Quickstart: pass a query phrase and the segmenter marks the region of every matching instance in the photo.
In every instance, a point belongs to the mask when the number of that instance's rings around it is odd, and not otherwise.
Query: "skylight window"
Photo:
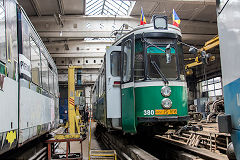
[[[110,15],[117,16],[115,15],[123,16],[130,15],[130,14],[135,3],[135,1],[121,0],[86,0],[86,4],[85,15]]]

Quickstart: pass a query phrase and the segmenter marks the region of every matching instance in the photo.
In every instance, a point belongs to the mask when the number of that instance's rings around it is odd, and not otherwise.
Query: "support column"
[[[75,70],[73,66],[69,66],[68,71],[68,114],[69,128],[69,132],[70,134],[74,134],[75,132],[75,121],[74,117],[75,113],[75,105],[74,101],[75,97],[75,83],[74,72]]]

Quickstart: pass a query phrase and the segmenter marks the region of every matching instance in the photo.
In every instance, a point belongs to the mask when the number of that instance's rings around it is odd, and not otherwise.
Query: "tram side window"
[[[29,45],[30,44],[29,40],[30,42],[29,35],[29,26],[26,20],[23,16],[22,14],[22,32],[23,32],[22,36],[22,40],[23,52],[24,56],[28,59],[30,59],[30,51],[31,53]]]
[[[132,50],[131,45],[132,41],[130,40],[129,40],[125,42],[123,48],[123,50],[125,54],[123,54],[123,58],[124,56],[123,61],[123,82],[129,82],[131,80],[132,66],[131,68],[132,64],[131,56],[132,54]]]
[[[120,52],[117,52],[115,51],[111,53],[110,56],[111,70],[111,75],[115,77],[120,76]]]
[[[177,45],[177,51],[178,55],[179,59],[178,57],[180,69],[180,74],[183,75],[185,74],[184,60],[183,51],[182,45],[183,44],[179,43]]]
[[[18,67],[18,55],[17,36],[17,15],[16,10],[17,12],[17,6],[15,1],[13,0],[5,0],[4,3],[5,3],[6,15],[6,38],[7,44],[6,42],[7,58],[8,63],[7,65],[7,69],[8,77],[14,80],[17,80],[18,78],[17,65]]]
[[[40,74],[41,70],[40,57],[40,52],[38,47],[32,38],[30,38],[30,42],[31,54],[31,70],[32,78],[32,82],[40,86],[41,84],[41,72]]]
[[[5,35],[6,37],[5,32],[5,10],[3,6],[3,1],[1,0],[0,3],[0,61],[4,62],[5,64],[6,60],[6,39]]]
[[[55,96],[58,96],[58,78],[56,73],[54,73],[54,92]]]
[[[102,72],[100,75],[100,87],[99,96],[100,98],[103,94],[104,90],[104,77]]]
[[[105,78],[105,72],[104,70],[102,75],[103,81],[103,91],[105,92],[106,87]]]
[[[135,45],[135,55],[134,70],[134,80],[143,80],[144,78],[144,62],[143,47],[143,42],[139,39],[140,40],[136,40]]]
[[[98,79],[98,98],[100,98],[101,94],[100,95],[101,87],[101,79],[99,74]]]
[[[99,97],[99,78],[97,78],[96,81],[96,99],[100,98]]]
[[[53,81],[54,76],[53,78],[53,73],[51,69],[49,67],[49,85],[50,91],[53,95],[54,91],[54,83],[53,85],[54,81],[53,83],[54,79]]]
[[[45,90],[49,90],[48,85],[48,64],[47,60],[43,54],[42,52],[41,54],[42,60],[41,58],[42,64],[42,85]]]

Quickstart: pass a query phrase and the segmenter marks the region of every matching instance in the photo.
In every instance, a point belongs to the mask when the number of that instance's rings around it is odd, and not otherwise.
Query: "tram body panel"
[[[217,7],[218,15],[217,19],[218,25],[219,36],[220,44],[220,54],[222,74],[224,97],[225,112],[227,115],[231,115],[231,121],[232,131],[231,135],[232,141],[234,146],[235,154],[238,160],[240,160],[240,76],[239,50],[240,42],[239,29],[239,25],[240,18],[239,16],[240,12],[239,7],[240,9],[240,1],[236,0],[231,0],[227,1],[225,0],[223,1],[218,1],[218,9]]]
[[[172,105],[171,109],[165,111],[162,107],[161,102],[164,98],[166,98],[161,95],[161,90],[164,85],[155,85],[158,83],[162,84],[160,83],[162,82],[153,82],[155,83],[149,82],[145,82],[150,84],[149,85],[143,84],[141,85],[141,81],[140,83],[135,83],[135,87],[136,109],[136,114],[137,118],[148,117],[153,117],[151,116],[158,117],[164,117],[166,118],[174,116],[184,116],[188,114],[187,99],[187,91],[186,84],[180,82],[180,85],[184,85],[182,86],[170,86],[172,93],[169,97],[172,101]],[[142,85],[146,85],[146,86],[141,87]]]
[[[122,127],[125,133],[135,133],[137,132],[136,127],[136,116],[135,99],[134,86],[133,71],[134,63],[133,65],[133,60],[135,49],[135,37],[134,33],[132,33],[124,39],[122,41],[121,45],[122,49],[121,60],[121,98],[122,118]]]
[[[17,41],[17,21],[16,4],[14,0],[5,0],[5,6],[0,5],[1,15],[0,33],[1,39],[0,46],[1,50],[0,55],[0,110],[0,118],[1,122],[0,129],[0,154],[13,148],[17,146],[18,134],[18,110],[19,112],[18,103],[18,95],[19,97],[18,88],[18,57],[17,46],[18,48]]]
[[[129,133],[136,133],[136,117],[135,100],[134,87],[134,83],[132,82],[127,84],[122,85],[121,93],[122,109],[122,127],[124,131],[124,132]]]
[[[57,69],[55,64],[47,50],[23,9],[18,4],[16,0],[4,0],[4,5],[0,2],[0,8],[2,15],[0,26],[1,39],[0,44],[0,82],[0,119],[2,123],[0,127],[0,154],[22,145],[43,134],[44,133],[48,132],[57,126],[59,122],[58,103],[58,84]],[[39,64],[45,58],[47,69],[45,72],[49,72],[49,77],[47,76],[49,80],[49,89],[48,87],[43,88],[42,81],[36,83],[36,79],[40,79],[43,72],[40,74],[41,69],[30,66],[33,65],[43,66]],[[36,62],[34,56],[31,58],[30,39],[33,39],[41,54],[41,58],[39,58],[39,63]]]
[[[0,118],[1,123],[0,132],[0,145],[1,143],[0,150],[0,154],[6,151],[15,147],[16,147],[17,143],[18,131],[18,83],[14,80],[1,74],[1,76],[5,76],[4,81],[2,85],[2,89],[0,91],[0,103],[1,101],[0,107],[1,105]]]
[[[106,48],[106,56],[105,60],[106,64],[106,71],[105,69],[106,75],[106,94],[107,114],[107,118],[121,118],[121,103],[120,98],[119,98],[121,94],[120,91],[120,80],[121,82],[120,75],[120,68],[113,65],[118,65],[121,52],[121,47],[119,46],[111,46]],[[110,63],[113,61],[117,61],[118,62]]]

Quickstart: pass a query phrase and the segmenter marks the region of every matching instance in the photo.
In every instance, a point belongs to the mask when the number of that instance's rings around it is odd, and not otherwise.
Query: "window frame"
[[[59,93],[58,80],[58,75],[55,71],[54,73],[54,94],[57,98]]]
[[[135,56],[135,38],[134,34],[132,34],[130,35],[123,40],[121,44],[121,82],[122,84],[132,82],[134,81],[134,67],[133,69],[134,65],[134,59],[133,59]],[[123,75],[124,69],[123,71],[124,63],[124,59],[127,55],[128,54],[124,52],[124,48],[125,44],[129,41],[132,41],[130,42],[131,50],[131,55],[129,57],[131,58],[129,62],[131,62],[130,67],[130,78],[128,80],[124,81],[124,76],[126,75]]]
[[[0,62],[3,62],[1,63],[6,64],[8,60],[7,49],[7,39],[6,35],[7,37],[6,28],[6,10],[4,0],[3,1],[3,5],[0,4],[0,7],[3,9],[4,13],[4,32],[3,30],[4,36],[4,40],[3,45],[4,43],[4,49],[3,49],[4,51],[3,55],[5,55],[5,57],[0,56]],[[1,52],[0,54],[2,54]]]
[[[169,44],[170,44],[172,49],[173,47],[175,51],[176,63],[176,70],[177,78],[173,80],[179,81],[185,81],[185,70],[183,63],[182,46],[178,45],[178,38],[174,37],[176,38],[171,37],[161,38],[162,37],[155,38],[151,36],[144,37],[152,43],[148,43],[148,41],[142,39],[143,37],[138,35],[134,35],[136,36],[135,43],[139,40],[143,41],[142,42],[143,51],[144,65],[144,77],[143,79],[135,80],[134,78],[134,81],[141,81],[150,80],[148,70],[149,69],[148,60],[147,48],[152,47],[150,46],[154,47],[154,45],[158,46],[162,46],[165,47]],[[168,39],[169,43],[164,43],[166,38]],[[136,53],[134,53],[134,66],[135,64],[135,57]],[[135,76],[134,72],[133,75],[134,76]],[[183,75],[184,77],[180,76]],[[182,64],[183,66],[181,66]],[[182,70],[183,68],[184,70]],[[170,79],[172,80],[174,79]],[[136,47],[136,44],[135,45]],[[135,70],[135,67],[134,68]]]
[[[169,44],[154,44],[155,46],[152,45],[150,44],[148,45],[146,45],[145,52],[144,54],[146,54],[146,62],[145,62],[147,66],[146,71],[149,79],[151,79],[149,72],[149,67],[148,65],[149,59],[148,55],[152,54],[156,54],[154,53],[147,53],[148,48],[151,47],[156,47],[154,46],[160,47],[165,47]],[[177,55],[178,55],[177,50],[175,44],[170,44],[170,48],[173,48],[175,51],[174,56],[175,54],[175,59],[176,69],[175,67],[176,74],[176,78],[173,79],[175,80],[179,80],[180,74],[180,66],[178,62],[178,58],[179,59]],[[174,78],[172,78],[170,76],[170,78],[166,76],[166,78],[170,80]],[[159,79],[157,80],[159,80],[163,79],[161,78]],[[158,67],[161,69],[161,66]]]
[[[50,93],[54,95],[54,73],[50,67],[48,65],[48,84],[49,88],[48,86],[49,90],[49,94]],[[52,75],[52,89],[51,91],[50,78],[50,72]],[[50,64],[49,63],[49,65],[50,65]]]
[[[47,68],[47,87],[46,88],[43,86],[43,83],[42,83],[42,87],[45,90],[49,92],[50,90],[49,90],[49,70],[48,69],[49,67],[48,67],[48,61],[47,58],[45,56],[43,51],[41,51],[41,55],[43,55],[43,56],[46,59],[46,68]],[[41,69],[41,77],[43,79],[43,76],[42,76],[43,75],[42,72],[44,71]],[[41,67],[43,66],[42,63],[43,62],[41,57]],[[46,89],[47,88],[47,89]]]
[[[116,77],[120,77],[121,73],[121,61],[120,63],[121,55],[121,51],[112,51],[110,54],[110,70],[111,76]],[[114,75],[113,72],[113,65],[112,67],[113,63],[113,60],[114,56],[112,55],[117,55],[118,61],[114,61],[118,63],[116,64],[115,64],[117,68],[118,71],[116,72],[118,72],[117,75]]]
[[[146,72],[147,68],[145,60],[146,59],[145,48],[145,44],[147,43],[143,42],[139,37],[139,39],[135,39],[135,47],[134,62],[134,76],[133,74],[134,78],[134,81],[143,81],[145,80],[147,76],[146,77],[147,73]],[[136,73],[135,75],[136,63],[136,53],[140,53],[142,52],[136,52],[136,42],[139,41],[140,41],[142,45],[142,50],[143,48],[142,53],[142,57],[143,55],[142,59],[143,57],[143,79],[135,79],[136,75],[135,77]]]
[[[200,84],[202,93],[207,92],[208,97],[214,97],[223,96],[223,91],[222,80],[221,76],[217,76],[219,77],[216,77],[209,79],[205,81],[201,81]],[[221,95],[216,95],[216,91],[218,91],[221,90]],[[220,83],[221,85],[221,87],[220,88],[216,88],[216,85]],[[209,89],[210,84],[211,85],[213,85],[213,89]],[[210,96],[210,92],[212,92],[215,94],[212,96]],[[220,78],[220,80],[216,81],[215,80],[216,78]],[[211,80],[213,80],[213,82],[208,82]],[[206,89],[202,89],[205,87],[206,87]]]
[[[128,43],[131,44],[132,42],[132,40],[130,39],[124,42],[123,47],[123,55],[122,53],[123,59],[123,77],[122,75],[123,83],[125,83],[130,82],[132,78],[131,71],[132,73],[132,66],[131,68],[132,64],[132,55],[131,57],[132,53],[132,45],[129,46],[131,46],[130,51],[131,49],[131,53],[128,53],[124,52],[124,49],[126,45],[124,45],[124,44]],[[128,62],[130,63],[129,66],[130,66],[128,69]],[[128,74],[130,73],[130,78]],[[125,65],[125,61],[126,63],[126,68]],[[131,58],[130,60],[128,59]],[[125,79],[127,80],[124,80]]]
[[[41,55],[41,51],[39,46],[37,42],[36,44],[36,41],[30,33],[29,37],[29,41],[30,53],[30,57],[31,71],[31,82],[36,85],[42,87],[42,64]],[[31,44],[31,38],[32,40],[38,48],[39,52],[39,54],[38,52],[39,56],[40,60],[39,58],[40,65],[39,69],[40,67],[39,74],[39,84],[35,84],[37,83],[33,82],[32,77],[33,79],[32,71],[33,67],[32,69],[32,52],[31,50],[33,46]]]

